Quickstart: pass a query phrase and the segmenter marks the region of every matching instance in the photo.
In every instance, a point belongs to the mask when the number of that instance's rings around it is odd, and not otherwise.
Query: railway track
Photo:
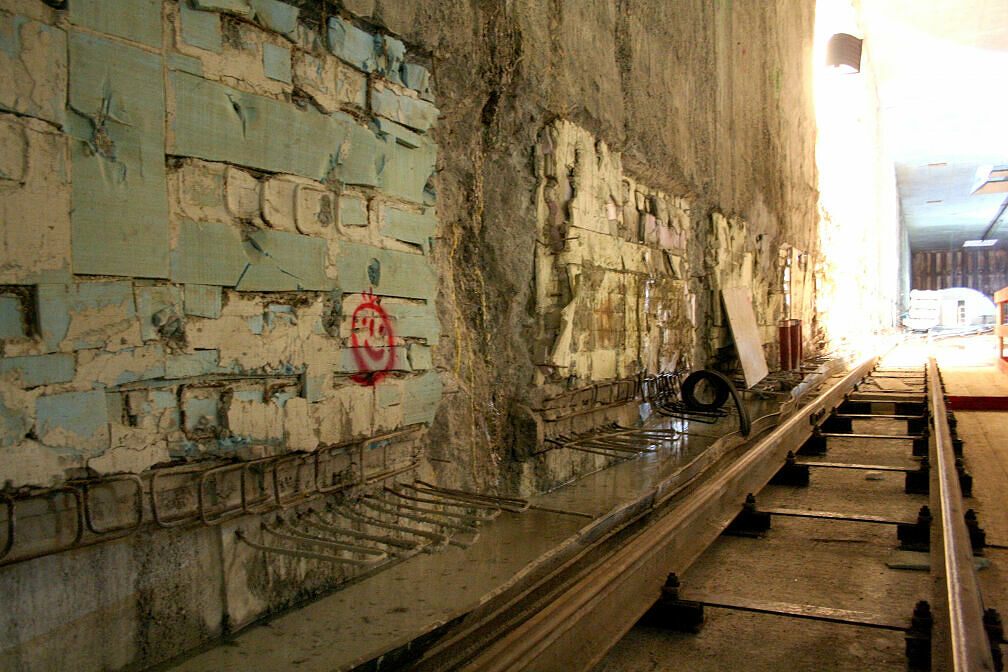
[[[699,475],[660,494],[625,525],[589,541],[577,556],[439,632],[423,645],[423,653],[398,667],[419,672],[439,670],[519,671],[590,670],[643,615],[665,628],[696,629],[701,614],[722,611],[753,613],[840,629],[885,633],[884,657],[877,669],[1000,670],[1000,635],[994,615],[985,609],[973,569],[980,528],[968,520],[961,493],[971,482],[955,452],[962,447],[946,409],[936,363],[915,371],[878,369],[873,358],[831,382],[811,402],[790,411],[776,426],[756,425],[751,441],[721,455]],[[738,564],[738,558],[759,557],[753,546],[768,527],[788,525],[805,525],[805,533],[827,538],[820,530],[843,525],[869,529],[882,546],[902,544],[901,558],[924,558],[931,572],[891,570],[896,588],[881,588],[880,580],[867,587],[888,597],[886,610],[843,604],[713,592],[721,568]],[[865,505],[824,511],[808,505],[783,507],[765,492],[810,492],[837,479],[866,488],[877,485],[892,498],[884,515],[866,512]],[[725,530],[747,536],[723,553],[719,552]],[[766,638],[757,622],[751,639]],[[893,662],[894,649],[909,656]],[[822,573],[827,586],[832,578],[828,570]],[[844,595],[842,588],[821,595]]]

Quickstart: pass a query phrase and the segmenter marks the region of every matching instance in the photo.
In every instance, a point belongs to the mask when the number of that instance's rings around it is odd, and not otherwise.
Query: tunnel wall
[[[547,437],[640,418],[637,398],[622,404],[626,382],[655,372],[737,364],[718,291],[749,286],[764,348],[773,369],[779,318],[801,318],[810,352],[828,340],[816,316],[816,268],[821,268],[811,83],[813,4],[796,0],[764,6],[727,0],[448,1],[71,0],[58,9],[37,0],[9,0],[0,7],[0,198],[1,482],[20,510],[17,554],[46,556],[0,567],[0,656],[4,669],[126,669],[155,664],[349,580],[356,572],[324,563],[264,555],[236,541],[236,530],[261,541],[261,514],[214,519],[233,508],[234,489],[200,480],[204,469],[291,456],[348,497],[402,474],[475,490],[528,495],[607,465],[609,457],[542,448]],[[128,536],[66,552],[84,481],[86,504],[106,530],[144,523]],[[292,466],[276,487],[299,493],[301,472]]]

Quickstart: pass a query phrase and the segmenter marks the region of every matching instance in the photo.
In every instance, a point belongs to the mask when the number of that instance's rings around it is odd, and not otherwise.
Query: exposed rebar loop
[[[357,502],[361,505],[379,513],[406,519],[459,532],[474,533],[478,531],[478,527],[474,524],[449,521],[437,518],[435,514],[425,514],[415,513],[403,506],[396,506],[376,496],[370,495],[365,495]]]
[[[134,496],[135,514],[131,521],[124,524],[102,529],[95,524],[95,519],[91,511],[90,488],[120,481],[126,481],[138,484],[139,479],[131,475],[125,476],[104,477],[104,478],[68,481],[63,485],[17,494],[0,494],[0,500],[6,510],[5,533],[0,551],[0,566],[23,562],[73,549],[86,547],[125,537],[134,533],[143,522],[142,497]],[[67,515],[73,519],[73,536],[67,541],[48,548],[28,553],[17,554],[18,526],[18,504],[40,499],[52,499],[59,496],[68,496],[74,507],[57,511],[56,515]]]
[[[491,505],[507,511],[516,512],[521,512],[530,508],[530,502],[526,499],[481,493],[477,493],[434,485],[421,480],[415,480],[409,487],[419,492],[434,494],[464,502],[471,502],[475,504]]]
[[[649,400],[653,409],[661,415],[708,424],[713,424],[729,414],[723,407],[730,395],[732,399],[739,419],[739,431],[744,436],[748,436],[751,430],[751,422],[738,390],[731,380],[719,372],[706,369],[702,369],[693,372],[683,380],[679,380],[678,374],[662,373],[644,380],[645,398]],[[714,388],[714,399],[708,403],[698,400],[694,393],[696,386],[703,381]]]
[[[499,508],[495,513],[484,515],[478,515],[473,509],[462,504],[431,498],[420,497],[407,494],[394,487],[384,486],[383,491],[396,499],[391,502],[398,506],[408,507],[416,511],[434,513],[478,524],[492,520],[499,515]],[[423,504],[430,504],[440,508],[433,508],[419,506]],[[411,504],[400,503],[401,500]],[[450,509],[462,509],[461,511]]]
[[[307,526],[334,536],[373,542],[384,545],[394,550],[388,551],[394,554],[400,554],[404,551],[409,552],[417,550],[423,545],[419,542],[412,542],[385,535],[372,534],[336,525],[330,520],[323,517],[319,512],[309,510],[298,515],[298,521]]]
[[[545,442],[556,448],[564,448],[602,455],[608,457],[623,458],[657,451],[653,446],[663,445],[680,437],[683,433],[674,428],[631,428],[622,426],[616,423],[611,423],[580,435],[572,436],[560,435],[556,437],[545,438]],[[540,454],[546,450],[533,453],[533,455]]]
[[[240,530],[236,530],[235,535],[238,540],[252,548],[263,552],[270,553],[303,559],[311,559],[360,567],[372,567],[384,561],[363,561],[336,555],[269,545],[252,541]]]
[[[289,521],[277,516],[278,529],[271,527],[264,523],[264,529],[274,534],[281,533],[309,542],[322,542],[338,550],[366,555],[381,556],[388,555],[384,550],[360,544],[348,543],[335,538],[308,533],[294,525]]]
[[[660,415],[707,424],[713,424],[728,414],[720,408],[711,410],[693,409],[688,408],[684,402],[680,400],[682,382],[679,373],[659,373],[654,376],[644,377],[641,385],[645,401],[649,403],[652,409]]]
[[[339,516],[362,524],[420,537],[441,545],[450,543],[450,538],[444,534],[388,522],[369,514],[355,510],[346,505],[335,509]]]

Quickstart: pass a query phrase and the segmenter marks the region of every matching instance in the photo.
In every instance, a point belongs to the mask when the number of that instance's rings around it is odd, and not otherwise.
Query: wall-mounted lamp
[[[859,73],[860,69],[862,50],[862,39],[846,33],[837,33],[832,36],[827,45],[826,65],[837,67],[849,74]]]

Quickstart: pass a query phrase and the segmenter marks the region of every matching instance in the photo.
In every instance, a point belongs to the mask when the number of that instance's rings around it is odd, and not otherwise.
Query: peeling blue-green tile
[[[219,356],[219,350],[203,350],[192,353],[177,355],[167,355],[164,374],[166,378],[173,379],[189,378],[214,373],[217,368]]]
[[[106,393],[100,390],[85,392],[77,392],[39,397],[36,401],[36,425],[39,441],[46,445],[66,448],[82,454],[99,452],[108,448],[109,442],[107,419]]]
[[[338,112],[332,115],[333,120],[341,125],[345,132],[340,141],[338,152],[331,166],[331,176],[341,183],[368,186],[375,186],[379,184],[379,175],[381,168],[387,161],[387,143],[378,137],[370,130],[356,123],[351,116]]]
[[[268,171],[294,174],[322,181],[331,176],[344,183],[377,185],[376,171],[383,158],[382,143],[374,134],[345,115],[324,115],[312,109],[302,109],[267,97],[241,92],[225,85],[201,79],[182,72],[173,71],[168,74],[176,112],[172,119],[173,141],[168,148],[168,154],[221,161]]]
[[[183,408],[185,415],[185,429],[190,432],[197,428],[214,427],[219,427],[221,423],[218,407],[219,400],[217,397],[199,398],[192,397],[187,399],[183,402]]]
[[[248,265],[249,260],[245,253],[240,234],[236,228],[228,224],[207,222],[199,223],[184,221],[180,223],[180,231],[177,244],[171,255],[171,278],[173,282],[204,285],[234,286]]]
[[[271,330],[277,326],[286,325],[297,325],[297,319],[292,306],[284,304],[270,304],[264,313],[265,327]]]
[[[179,287],[171,286],[136,286],[135,291],[136,313],[140,322],[141,338],[145,341],[160,339],[159,325],[155,323],[160,321],[163,326],[166,316],[173,314],[180,316],[182,312],[182,292]]]
[[[250,291],[330,290],[333,283],[325,274],[326,243],[324,239],[276,231],[258,230],[249,234],[246,244],[247,253],[252,262],[235,286],[239,291]]]
[[[422,255],[386,250],[363,244],[340,241],[337,261],[338,277],[341,289],[346,293],[372,291],[379,295],[432,300],[437,294],[437,279],[426,257]]]
[[[246,321],[251,332],[260,336],[263,332],[264,326],[264,318],[262,314],[259,314],[248,317]]]
[[[406,51],[403,42],[399,40],[383,34],[380,39],[382,57],[380,66],[381,72],[387,79],[397,84],[402,84],[401,75],[401,70]]]
[[[14,371],[18,373],[24,386],[31,387],[67,382],[73,380],[75,372],[74,358],[72,354],[66,353],[57,353],[44,355],[0,358],[0,373]]]
[[[420,214],[411,213],[388,207],[385,211],[386,221],[380,232],[384,235],[406,242],[420,246],[425,253],[429,253],[431,240],[436,231],[437,221],[433,215],[428,213]]]
[[[70,141],[73,178],[71,232],[73,271],[79,274],[112,275],[161,278],[168,277],[168,216],[164,154],[165,99],[161,85],[151,86],[163,80],[161,56],[109,40],[76,32],[70,38],[69,106],[78,116],[70,132],[77,138]]]
[[[381,117],[375,117],[374,122],[380,134],[393,137],[401,144],[411,148],[416,148],[421,147],[424,141],[420,135],[402,125],[388,119]]]
[[[287,401],[297,396],[299,396],[289,389],[284,389],[272,394],[270,400],[280,408],[284,408]]]
[[[175,52],[168,52],[166,55],[166,65],[170,68],[199,76],[203,76],[203,69],[202,62],[197,58]]]
[[[337,17],[333,17],[329,19],[328,30],[328,44],[330,51],[340,59],[353,66],[368,73],[378,70],[378,60],[376,50],[376,37]]]
[[[68,0],[69,19],[72,24],[88,28],[95,31],[138,42],[156,48],[161,48],[161,0],[118,0],[114,3],[107,0]]]
[[[339,200],[340,220],[342,226],[353,226],[364,227],[369,225],[368,216],[365,202],[360,198],[348,196],[341,196]]]
[[[405,86],[418,92],[424,100],[429,100],[432,98],[430,88],[430,73],[424,66],[408,63],[402,65],[401,73],[402,81]]]
[[[63,126],[66,103],[67,38],[64,30],[20,16],[0,13],[0,51],[6,53],[7,59],[0,59],[0,81],[4,82],[0,90],[0,109],[46,120],[59,126]],[[20,180],[20,175],[7,178]],[[4,152],[12,150],[8,146]]]
[[[61,284],[38,284],[36,288],[36,303],[39,332],[48,352],[58,351],[61,342],[66,336],[70,320],[67,292],[67,285]]]
[[[311,403],[321,401],[324,397],[324,389],[328,376],[306,376],[304,383],[304,397]]]
[[[165,390],[151,390],[151,400],[154,409],[162,410],[176,407],[178,402],[176,394],[174,392]]]
[[[429,424],[433,422],[442,391],[442,384],[438,374],[431,372],[420,376],[408,378],[403,385],[403,421],[405,425],[409,425],[423,422]]]
[[[294,41],[296,34],[299,9],[288,4],[277,0],[250,0],[250,4],[255,12],[255,19],[259,24],[268,29],[281,34]]]
[[[371,85],[370,100],[372,111],[376,114],[387,118],[422,132],[427,131],[437,120],[439,113],[438,109],[428,101],[401,94],[386,86],[379,85],[373,82]]]
[[[402,395],[403,391],[399,385],[391,384],[379,384],[375,386],[375,402],[378,407],[385,408],[401,404],[403,399]]]
[[[179,3],[181,31],[182,40],[189,45],[216,53],[222,53],[222,38],[220,16],[217,12],[203,11],[190,8],[187,3],[184,1]]]
[[[410,368],[415,371],[424,370],[429,370],[433,368],[432,359],[432,352],[431,347],[414,343],[410,343],[407,348],[407,354],[409,361]]]
[[[20,299],[16,296],[0,295],[0,339],[8,339],[25,337],[25,327],[22,307]]]
[[[267,78],[286,83],[291,83],[291,54],[290,49],[279,47],[269,43],[264,43],[262,56],[263,62],[264,73]]]
[[[199,9],[211,11],[218,11],[232,14],[246,18],[250,18],[254,15],[254,11],[247,0],[193,0],[194,6]]]
[[[152,346],[147,346],[149,353],[152,349],[157,355],[153,364],[148,365],[146,368],[138,369],[125,368],[119,372],[112,384],[117,386],[140,381],[165,377],[164,351],[160,345],[154,345]],[[93,387],[98,387],[106,383],[97,381],[93,383]]]
[[[132,282],[127,280],[117,281],[88,281],[76,283],[68,295],[69,309],[73,312],[79,312],[89,310],[96,310],[111,306],[119,307],[123,310],[126,317],[131,318],[136,316]]]
[[[80,282],[68,287],[66,298],[69,317],[72,321],[73,316],[89,313],[93,315],[101,315],[101,320],[118,323],[126,323],[136,319],[136,314],[132,281],[102,281]],[[96,321],[86,329],[77,329],[71,347],[76,350],[105,347],[110,334],[106,323]],[[61,323],[57,323],[65,338],[69,323],[65,326]],[[122,327],[128,331],[129,327]]]
[[[32,426],[31,418],[28,413],[18,409],[13,409],[6,406],[0,397],[0,447],[7,447],[15,444],[25,437]]]
[[[408,148],[389,138],[386,142],[385,159],[378,176],[379,187],[388,194],[415,203],[425,203],[424,192],[425,188],[434,171],[436,158],[436,145],[426,142],[419,148]]]
[[[438,343],[440,332],[440,327],[435,309],[432,303],[420,305],[409,304],[405,305],[395,305],[391,304],[384,306],[387,313],[394,321],[397,336],[401,338],[416,338],[425,339],[430,346]]]
[[[256,388],[258,389],[244,390],[234,390],[234,399],[248,403],[248,402],[263,403],[264,392],[262,388]]]
[[[216,319],[221,316],[222,302],[222,290],[220,286],[211,285],[185,284],[185,311],[187,315],[191,315]]]

